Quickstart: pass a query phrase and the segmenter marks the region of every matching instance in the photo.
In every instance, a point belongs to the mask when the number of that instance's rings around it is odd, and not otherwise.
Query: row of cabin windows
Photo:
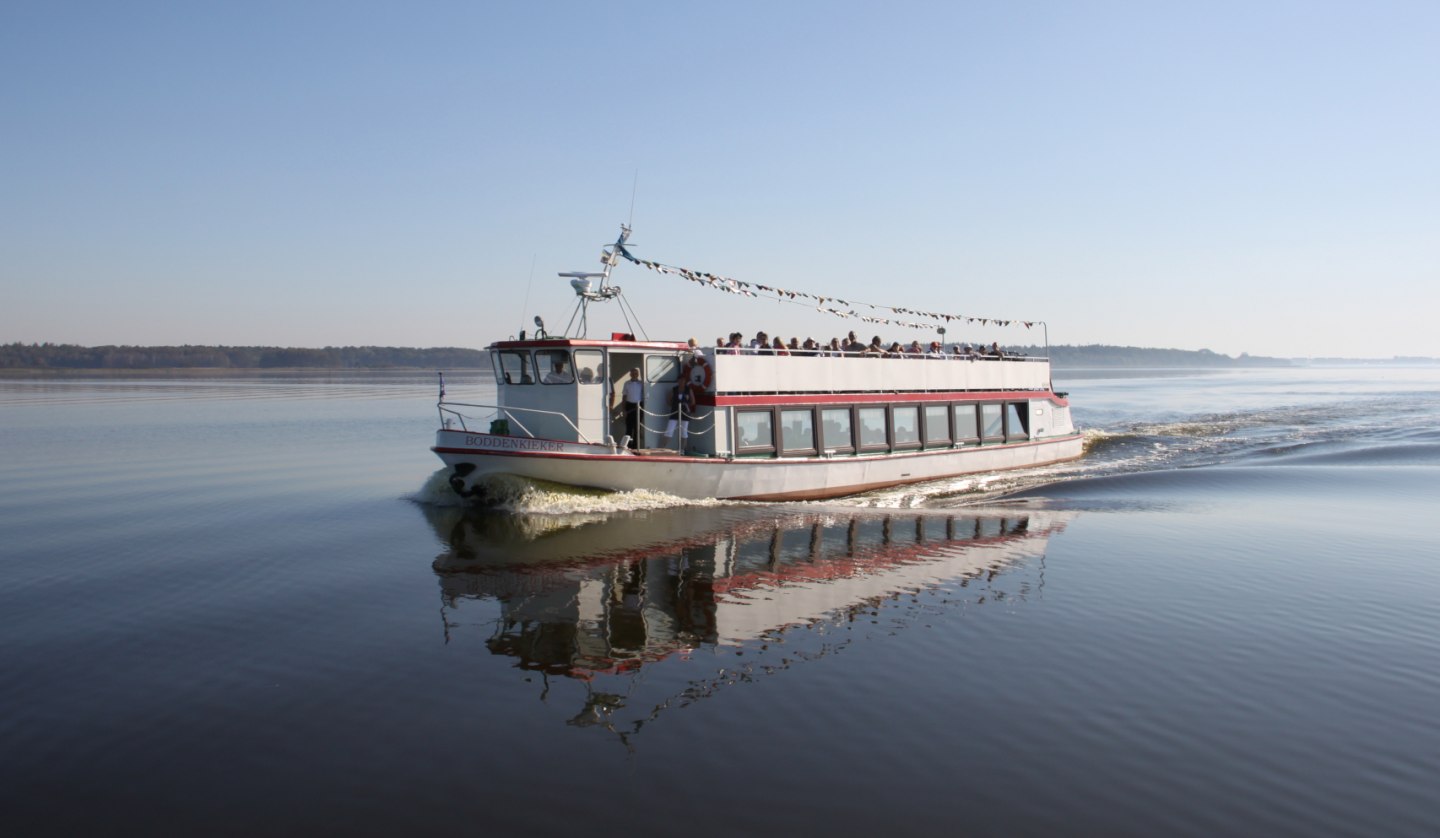
[[[964,402],[915,405],[785,407],[737,410],[735,415],[736,451],[740,454],[778,454],[782,456],[816,455],[821,452],[864,453],[974,445],[1028,439],[1029,402],[980,403]]]
[[[533,352],[522,350],[505,350],[491,354],[497,381],[512,385],[547,384],[603,384],[606,368],[604,354],[600,350],[578,349],[572,352],[562,349],[540,349]],[[677,381],[679,376],[679,364],[673,356],[647,356],[646,361],[645,380],[652,383]]]

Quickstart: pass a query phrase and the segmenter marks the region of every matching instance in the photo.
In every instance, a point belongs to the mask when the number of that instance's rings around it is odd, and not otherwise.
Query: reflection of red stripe
[[[760,406],[777,406],[823,404],[890,403],[909,402],[931,402],[940,403],[958,401],[974,402],[1028,399],[1047,399],[1060,406],[1068,406],[1069,402],[1049,391],[999,391],[971,392],[875,393],[831,394],[827,393],[803,394],[796,393],[734,396],[726,395],[715,395],[712,400],[715,405]]]

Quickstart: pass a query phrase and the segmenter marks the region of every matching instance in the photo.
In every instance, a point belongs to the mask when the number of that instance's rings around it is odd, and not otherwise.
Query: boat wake
[[[662,509],[684,506],[704,506],[725,505],[730,502],[714,500],[695,500],[644,489],[618,492],[569,486],[540,480],[509,475],[489,475],[477,482],[488,509],[531,515],[563,515],[590,514],[602,516],[614,513]],[[449,469],[441,468],[429,477],[420,490],[409,497],[417,503],[440,507],[468,507],[478,504],[457,494],[449,486]]]

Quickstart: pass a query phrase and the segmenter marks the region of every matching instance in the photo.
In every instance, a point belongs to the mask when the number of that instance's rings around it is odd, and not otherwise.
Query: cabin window
[[[1004,418],[1002,410],[1003,405],[996,403],[980,405],[980,413],[982,437],[985,441],[1003,441],[1005,437],[1004,430]]]
[[[501,351],[498,355],[498,364],[500,368],[500,380],[505,384],[517,385],[535,383],[528,353],[517,351]]]
[[[556,349],[554,350],[540,350],[535,353],[536,366],[540,376],[540,380],[545,384],[572,384],[576,381],[568,351]]]
[[[862,450],[880,450],[888,447],[887,419],[887,409],[883,407],[863,407],[857,409],[856,413],[860,439],[860,446]]]
[[[737,452],[747,454],[769,452],[774,450],[773,422],[773,411],[765,410],[763,411],[738,411],[736,415]]]
[[[786,454],[815,454],[814,411],[810,409],[786,409],[780,411],[782,447],[782,452]]]
[[[914,405],[892,407],[892,417],[893,443],[895,448],[908,447],[916,447],[920,446],[919,407]]]
[[[950,410],[949,405],[925,405],[924,410],[924,441],[927,446],[947,445],[950,440],[950,426],[949,422]]]
[[[954,417],[954,441],[959,444],[977,444],[980,438],[976,404],[971,403],[955,405],[953,409]]]
[[[1029,435],[1028,430],[1029,425],[1028,418],[1028,403],[1012,402],[1006,404],[1006,440],[1019,440],[1028,439]]]
[[[574,365],[578,382],[582,385],[592,384],[599,385],[604,384],[605,374],[604,357],[602,351],[590,349],[583,349],[574,351]]]
[[[823,445],[824,449],[839,452],[850,452],[854,450],[851,409],[847,408],[822,408],[821,413]]]
[[[646,358],[646,380],[650,383],[672,383],[679,381],[679,364],[676,358],[669,356],[661,356],[653,355]]]

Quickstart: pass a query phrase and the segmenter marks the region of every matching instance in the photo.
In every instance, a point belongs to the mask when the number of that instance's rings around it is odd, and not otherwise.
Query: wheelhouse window
[[[861,450],[881,450],[888,447],[887,419],[888,410],[883,407],[863,407],[856,410],[856,415],[859,432]]]
[[[575,350],[574,359],[577,380],[582,385],[600,385],[604,383],[604,375],[605,367],[603,354],[600,350],[587,349]]]
[[[528,353],[520,351],[506,350],[496,354],[497,374],[500,382],[511,385],[530,384],[535,383],[535,378],[533,374]]]
[[[974,403],[956,404],[953,409],[954,419],[954,439],[957,444],[975,445],[979,443],[980,439],[977,407]]]
[[[786,454],[814,454],[816,450],[815,442],[814,411],[810,409],[785,409],[780,411],[782,452]]]
[[[896,406],[892,408],[892,419],[893,443],[895,448],[901,448],[920,447],[919,407],[914,405],[906,406]]]
[[[543,384],[572,384],[576,381],[568,351],[556,349],[554,350],[538,350],[535,354],[536,366]]]
[[[1012,402],[1006,404],[1005,410],[1006,418],[1006,440],[1023,440],[1029,438],[1028,403]]]
[[[927,447],[945,445],[950,442],[950,426],[949,422],[950,410],[949,405],[925,405],[924,410],[924,442]]]
[[[980,405],[980,411],[982,438],[986,441],[1001,441],[1005,440],[1003,405],[996,403]]]
[[[744,454],[774,452],[773,412],[768,410],[763,411],[739,411],[736,415],[737,452]]]
[[[847,408],[824,408],[820,410],[822,426],[822,442],[825,450],[839,452],[852,452],[854,447],[851,410]]]
[[[653,355],[646,358],[646,368],[645,372],[647,383],[673,383],[679,381],[679,363],[675,357]]]

